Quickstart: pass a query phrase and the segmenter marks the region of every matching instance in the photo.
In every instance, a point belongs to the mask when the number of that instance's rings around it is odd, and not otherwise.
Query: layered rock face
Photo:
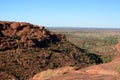
[[[81,68],[89,65],[93,63],[95,63],[95,58],[89,57],[89,54],[83,54],[85,53],[84,50],[78,48],[66,40],[64,35],[51,32],[48,30],[44,28],[46,27],[30,24],[31,23],[21,22],[16,22],[0,21],[0,80],[27,80],[31,78],[36,74],[44,70],[67,66],[77,66]]]

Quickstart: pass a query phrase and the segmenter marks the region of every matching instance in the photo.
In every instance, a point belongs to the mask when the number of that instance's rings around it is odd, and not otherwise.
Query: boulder
[[[17,29],[21,26],[20,25],[17,21],[16,23],[13,23],[9,26],[13,29]]]

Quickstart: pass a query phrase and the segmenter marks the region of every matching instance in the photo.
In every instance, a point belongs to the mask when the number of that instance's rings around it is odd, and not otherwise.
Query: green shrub
[[[106,45],[113,45],[117,43],[118,43],[117,37],[113,36],[108,36],[110,37],[105,37],[103,40]]]
[[[100,59],[104,62],[102,63],[107,63],[112,61],[113,58],[111,56],[105,55],[99,55]]]

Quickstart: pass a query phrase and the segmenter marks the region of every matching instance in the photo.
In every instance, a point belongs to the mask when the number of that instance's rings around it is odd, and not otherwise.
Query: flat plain
[[[51,31],[64,34],[69,42],[70,42],[78,47],[83,49],[87,52],[89,53],[93,53],[99,55],[100,57],[103,61],[103,62],[107,63],[105,62],[110,62],[114,57],[117,53],[116,48],[115,50],[115,46],[120,40],[120,29],[116,28],[118,29],[114,28],[49,28]]]

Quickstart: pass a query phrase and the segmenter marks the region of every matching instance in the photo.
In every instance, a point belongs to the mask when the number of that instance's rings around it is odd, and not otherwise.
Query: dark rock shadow
[[[90,53],[88,54],[89,58],[94,60],[96,64],[100,64],[104,62],[102,60],[97,54],[93,53]]]
[[[35,47],[42,48],[46,48],[50,46],[50,44],[55,44],[56,42],[60,42],[62,40],[58,39],[60,38],[55,35],[53,35],[49,37],[51,38],[49,39],[44,39],[41,41],[36,40],[38,39],[32,39],[32,40],[35,44],[34,48]]]
[[[2,32],[0,30],[0,37],[3,37],[4,36]]]
[[[104,62],[103,61],[100,57],[100,56],[95,53],[89,53],[87,49],[83,49],[78,47],[70,42],[71,44],[72,45],[76,47],[78,49],[79,49],[80,52],[83,52],[83,54],[87,55],[90,59],[91,60],[95,62],[96,64],[100,64]]]

